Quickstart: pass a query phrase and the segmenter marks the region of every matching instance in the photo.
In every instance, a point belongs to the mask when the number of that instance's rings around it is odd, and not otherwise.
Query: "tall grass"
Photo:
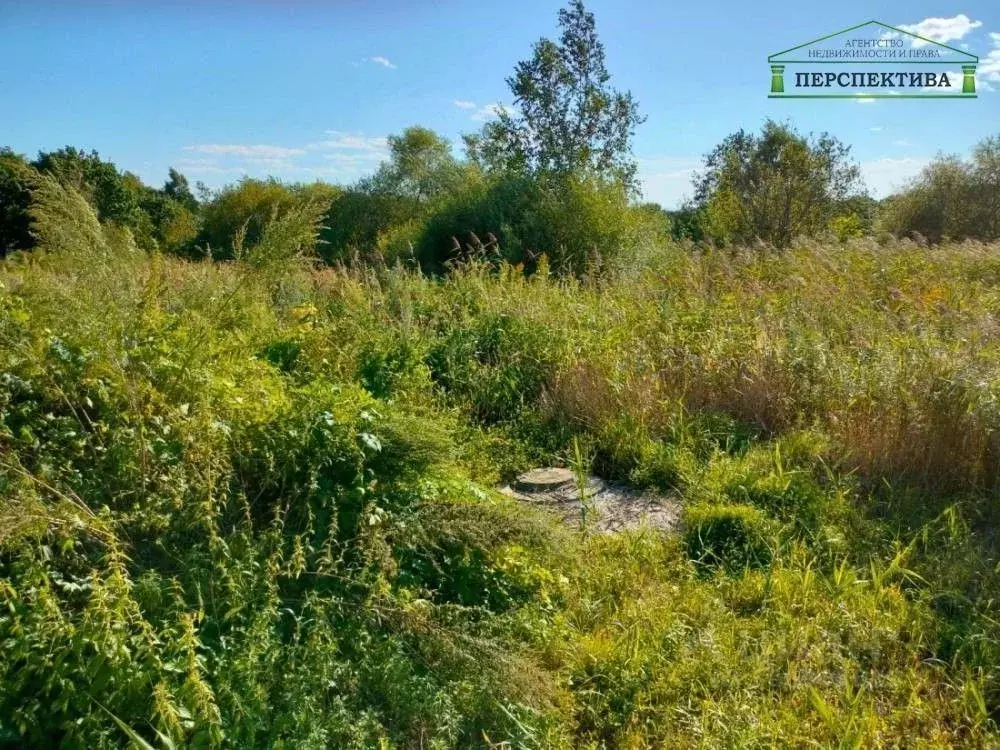
[[[804,242],[779,255],[755,250],[720,253],[658,246],[624,276],[555,277],[541,258],[536,271],[469,260],[436,279],[402,267],[312,268],[317,213],[308,209],[276,215],[251,253],[236,243],[231,263],[190,262],[137,251],[128,234],[100,225],[79,196],[47,182],[38,191],[39,250],[0,267],[0,721],[4,741],[110,748],[138,738],[153,746],[409,747],[880,746],[996,745],[1000,691],[995,524],[998,265],[992,245],[853,242],[842,248]],[[669,538],[645,529],[611,536],[570,531],[493,493],[493,483],[540,462],[568,465],[680,495],[686,509],[684,529]]]

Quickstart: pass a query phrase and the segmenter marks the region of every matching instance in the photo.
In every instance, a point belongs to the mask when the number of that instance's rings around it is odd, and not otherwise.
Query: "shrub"
[[[624,264],[634,250],[639,226],[647,219],[644,213],[630,206],[626,189],[618,183],[574,175],[567,176],[545,175],[531,177],[505,174],[497,176],[471,179],[429,218],[417,245],[418,258],[426,269],[438,271],[450,260],[457,260],[476,252],[484,252],[533,268],[537,257],[544,252],[555,271],[576,273]]]
[[[784,249],[797,235],[814,234],[824,230],[840,205],[860,192],[860,168],[849,159],[850,148],[825,132],[816,138],[803,136],[787,125],[768,120],[759,135],[741,130],[729,136],[706,157],[704,172],[696,178],[696,205],[703,213],[703,226],[711,237],[721,243],[747,243],[760,239]]]
[[[923,237],[932,242],[939,242],[945,238],[973,238],[988,240],[1000,238],[1000,221],[995,208],[1000,197],[1000,137],[994,136],[981,141],[973,150],[971,159],[967,161],[954,156],[941,156],[926,166],[918,177],[913,180],[905,190],[886,199],[880,218],[879,227],[898,236]]]
[[[837,510],[837,487],[822,487],[816,476],[820,466],[820,453],[827,445],[816,433],[801,432],[791,434],[769,445],[756,445],[741,456],[717,455],[708,464],[694,489],[695,494],[707,500],[722,499],[726,502],[750,504],[785,522],[792,523],[802,531],[814,533],[829,515]]]
[[[427,390],[431,383],[429,370],[424,361],[424,351],[416,341],[401,335],[391,336],[375,337],[363,346],[359,356],[358,377],[363,387],[376,398],[389,399],[404,396],[416,401],[419,392]]]
[[[321,234],[321,257],[329,263],[352,261],[355,256],[365,259],[371,259],[380,246],[380,237],[393,232],[397,226],[403,225],[419,216],[421,208],[416,198],[369,191],[360,186],[345,191],[332,202],[324,220],[324,228]]]
[[[975,243],[928,248],[905,242],[796,245],[783,254],[689,252],[671,245],[635,276],[579,279],[470,262],[437,280],[408,268],[311,268],[317,206],[290,207],[229,263],[192,262],[139,250],[130,232],[98,218],[82,195],[44,175],[33,191],[40,252],[6,259],[0,270],[0,743],[118,748],[136,735],[155,746],[468,747],[483,743],[527,747],[836,745],[995,746],[1000,695],[995,490],[997,443],[996,248]],[[581,535],[469,479],[494,482],[524,468],[569,458],[576,463],[596,452],[598,469],[621,479],[680,492],[687,511],[683,530]]]
[[[526,178],[507,176],[496,178],[473,176],[448,197],[433,214],[428,217],[416,245],[417,255],[422,267],[433,272],[440,272],[448,261],[460,260],[475,252],[477,244],[492,243],[491,235],[498,241],[490,247],[494,254],[516,263],[527,257],[516,224],[532,199],[530,181]]]
[[[684,510],[684,536],[689,558],[698,565],[713,568],[721,567],[731,571],[768,566],[774,556],[775,537],[771,524],[759,509],[746,505],[715,505],[706,504],[690,506]]]
[[[29,211],[31,199],[31,183],[36,174],[23,157],[15,154],[8,148],[0,148],[0,258],[16,250],[27,250],[35,245],[30,230],[31,221]]]
[[[431,348],[427,359],[433,379],[453,401],[467,405],[471,417],[480,424],[493,424],[514,420],[537,404],[553,374],[556,360],[555,342],[549,332],[530,321],[511,315],[485,316],[470,327],[458,327]]]
[[[190,251],[198,256],[208,250],[213,258],[228,259],[233,257],[234,243],[249,248],[260,242],[267,224],[272,220],[294,209],[309,205],[329,206],[340,193],[339,188],[321,183],[310,185],[288,185],[274,179],[262,180],[246,178],[237,184],[223,188],[202,206],[202,225]]]
[[[662,491],[669,491],[678,487],[683,477],[683,458],[678,455],[683,450],[674,444],[658,441],[649,441],[642,445],[638,458],[637,464],[628,474],[629,481],[639,487],[652,487]]]

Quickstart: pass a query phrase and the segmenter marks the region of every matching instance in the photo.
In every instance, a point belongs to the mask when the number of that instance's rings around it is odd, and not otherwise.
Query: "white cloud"
[[[458,108],[469,112],[470,119],[477,122],[484,122],[498,115],[504,106],[499,102],[482,106],[478,106],[473,100],[453,100],[453,105]]]
[[[216,161],[212,159],[198,158],[181,158],[178,162],[179,166],[186,167],[215,166]]]
[[[182,150],[212,155],[232,156],[250,159],[281,159],[305,154],[305,149],[292,148],[270,145],[216,144],[202,144],[198,145],[186,146]]]
[[[881,132],[884,128],[881,126],[873,126],[875,127],[871,127],[868,129],[872,132]]]
[[[990,35],[993,47],[985,57],[981,58],[977,70],[977,78],[983,82],[1000,83],[1000,33],[992,32]],[[984,88],[990,91],[991,87],[988,84]]]
[[[397,69],[396,65],[392,63],[389,59],[383,56],[375,56],[368,58],[363,58],[363,62],[370,62],[381,66],[388,69]]]
[[[184,173],[196,175],[225,175],[246,174],[246,169],[242,167],[224,167],[210,160],[195,159],[191,160],[187,159],[180,159],[177,165]]]
[[[917,176],[924,167],[930,162],[929,158],[908,156],[899,158],[887,157],[861,162],[860,166],[866,185],[877,198],[887,195],[904,186],[907,181]]]
[[[203,175],[220,185],[235,174],[257,177],[273,176],[285,179],[316,179],[323,178],[343,183],[351,183],[376,170],[380,162],[388,158],[389,151],[387,137],[354,132],[327,130],[324,140],[299,147],[254,144],[202,144],[183,147],[191,155],[179,160],[179,167],[195,175]]]
[[[982,21],[974,21],[964,14],[960,14],[950,18],[943,18],[929,17],[915,24],[908,24],[899,25],[900,29],[921,36],[939,43],[945,43],[963,38],[971,31],[982,26]],[[912,39],[912,45],[916,48],[926,46],[928,42],[922,40]]]
[[[859,104],[871,104],[876,102],[876,99],[869,97],[859,97],[854,100]]]
[[[498,115],[503,106],[498,103],[496,104],[490,104],[479,108],[471,114],[471,119],[478,122],[484,122]]]
[[[248,160],[248,164],[258,170],[262,170],[271,173],[287,172],[297,169],[298,165],[292,160],[280,158],[256,158]]]
[[[913,146],[913,143],[906,139],[901,139],[893,141],[893,145],[903,147]]]
[[[363,134],[332,130],[327,130],[326,134],[329,138],[319,142],[308,144],[307,149],[312,150],[341,150],[366,152],[384,155],[388,153],[388,142],[385,136],[367,136]]]
[[[364,152],[334,152],[321,154],[321,158],[327,161],[347,165],[359,165],[378,161],[382,158],[378,155]]]

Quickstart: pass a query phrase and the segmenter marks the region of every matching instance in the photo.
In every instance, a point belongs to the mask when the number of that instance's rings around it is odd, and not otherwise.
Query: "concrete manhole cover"
[[[607,482],[599,477],[588,475],[585,479],[586,489],[588,527],[594,531],[610,533],[643,526],[664,531],[676,529],[682,512],[676,498],[641,491],[619,484]],[[559,515],[567,525],[579,526],[582,515],[581,494],[577,477],[571,470],[557,467],[535,468],[518,476],[511,485],[502,487],[500,491],[523,502],[545,508]]]

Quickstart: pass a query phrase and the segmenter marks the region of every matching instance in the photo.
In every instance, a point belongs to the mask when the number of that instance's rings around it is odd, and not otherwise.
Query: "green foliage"
[[[325,210],[342,192],[336,187],[322,183],[294,185],[287,185],[274,179],[262,180],[246,178],[237,184],[221,189],[202,207],[200,231],[194,241],[191,253],[198,255],[208,252],[215,259],[232,259],[236,245],[248,248],[259,244],[269,222],[289,212],[310,206],[320,206]]]
[[[703,213],[693,206],[687,204],[679,210],[671,212],[671,235],[673,239],[682,241],[687,240],[697,242],[702,242],[705,238]]]
[[[187,178],[175,169],[169,168],[168,179],[165,183],[162,192],[165,196],[190,212],[195,212],[198,208],[198,202],[191,191]]]
[[[662,243],[675,235],[675,230],[671,212],[663,208],[660,204],[653,202],[646,202],[635,207],[636,218],[641,221],[645,230],[650,233],[657,241]]]
[[[0,150],[0,256],[16,249],[31,249],[35,245],[31,229],[30,208],[39,174],[47,175],[65,187],[80,193],[94,209],[100,221],[129,229],[139,247],[149,250],[157,248],[173,252],[183,251],[198,232],[198,205],[183,175],[171,169],[169,180],[161,191],[145,186],[135,175],[120,172],[112,163],[103,161],[96,152],[89,153],[70,147],[42,154],[30,165],[7,149]]]
[[[632,208],[620,183],[573,175],[563,176],[550,175],[533,178],[504,174],[471,181],[427,220],[417,242],[416,251],[423,267],[440,271],[447,262],[471,257],[504,258],[513,263],[523,263],[532,270],[540,255],[545,253],[553,270],[562,273],[581,273],[626,265],[635,251],[638,236],[649,216]]]
[[[498,507],[473,511],[468,500],[480,491],[449,469],[449,436],[426,418],[377,402],[355,383],[296,378],[307,347],[287,341],[310,337],[309,326],[277,318],[272,291],[294,271],[304,225],[290,213],[265,228],[260,242],[230,269],[147,261],[122,234],[101,226],[81,196],[46,177],[36,211],[43,255],[38,280],[1,308],[0,385],[3,501],[0,514],[0,640],[9,645],[0,659],[2,729],[32,743],[111,748],[137,735],[150,744],[344,746],[412,743],[467,744],[485,729],[505,737],[518,733],[503,706],[537,702],[544,683],[529,684],[510,640],[491,623],[534,600],[545,580],[512,566],[511,544],[528,572],[540,559],[544,527],[509,517]],[[206,272],[218,295],[196,294]],[[511,689],[499,700],[490,683],[507,683]],[[141,266],[143,280],[122,277]]]
[[[416,199],[369,191],[367,184],[363,184],[347,189],[333,201],[324,222],[325,228],[322,234],[322,257],[329,263],[353,261],[357,258],[369,259],[374,256],[380,245],[380,237],[420,215],[420,206]]]
[[[443,203],[439,209],[427,218],[418,237],[416,251],[422,267],[436,271],[442,270],[448,261],[459,260],[485,252],[486,242],[493,257],[502,256],[514,261],[524,257],[525,252],[520,235],[515,226],[519,219],[530,208],[532,183],[528,179],[506,176],[498,178],[473,177]]]
[[[292,201],[268,216],[251,242],[237,230],[230,263],[192,261],[145,251],[132,230],[98,218],[87,198],[50,175],[31,183],[39,253],[0,266],[0,739],[33,746],[362,747],[513,747],[996,746],[1000,691],[996,522],[997,349],[991,335],[997,305],[995,247],[972,242],[925,247],[909,242],[796,243],[781,253],[699,251],[665,242],[659,211],[632,208],[630,218],[654,237],[640,263],[599,274],[556,275],[540,255],[531,274],[492,255],[466,259],[438,278],[406,265],[316,268],[313,257],[325,201]],[[489,489],[525,467],[554,464],[576,469],[669,495],[683,506],[681,530],[594,534],[588,505],[583,534]],[[557,205],[524,208],[557,219]],[[187,205],[177,178],[170,201]]]
[[[388,136],[389,161],[382,164],[368,184],[370,192],[389,194],[412,199],[420,203],[433,200],[454,190],[462,177],[462,168],[452,154],[450,143],[429,129],[418,126],[410,126],[399,135]]]
[[[381,164],[376,173],[345,192],[334,201],[326,218],[327,227],[323,234],[325,258],[329,261],[350,261],[357,257],[367,260],[379,256],[386,262],[412,258],[413,243],[419,234],[423,220],[434,213],[442,201],[460,191],[467,181],[476,177],[474,169],[457,161],[452,154],[449,142],[425,127],[414,126],[388,138],[389,159]]]
[[[537,405],[554,371],[557,343],[541,328],[515,315],[486,316],[467,329],[458,329],[431,349],[427,357],[432,378],[451,397],[468,406],[472,420],[487,425],[515,419]]]
[[[767,120],[759,136],[741,130],[725,139],[706,158],[704,171],[696,180],[696,205],[704,214],[704,226],[711,237],[720,243],[747,243],[758,239],[771,243],[780,248],[785,247],[798,235],[813,235],[821,232],[834,217],[838,205],[859,190],[860,169],[849,161],[849,148],[828,134],[821,134],[816,140],[803,137],[788,126]]]
[[[132,175],[120,173],[113,163],[102,160],[96,151],[87,152],[69,146],[54,152],[40,153],[33,165],[38,171],[52,176],[65,186],[73,188],[83,194],[94,207],[99,219],[103,221],[112,221],[126,227],[135,227],[140,220],[139,207],[139,195],[141,183]]]
[[[959,239],[969,237],[985,240],[1000,238],[1000,220],[997,216],[1000,205],[1000,137],[993,136],[984,140],[973,149],[971,161],[964,161],[957,157],[940,157],[925,167],[921,174],[904,191],[887,199],[880,215],[880,228],[899,236],[920,236],[932,242],[938,242],[945,238]]]
[[[29,209],[31,198],[31,183],[35,174],[24,158],[14,153],[8,148],[1,148],[0,153],[0,258],[16,250],[25,250],[34,247],[34,240],[31,234]]]
[[[374,337],[363,346],[358,367],[358,378],[367,391],[377,398],[386,399],[407,396],[413,399],[430,384],[430,372],[424,361],[423,352],[416,342],[399,335],[389,335],[384,341]]]
[[[572,0],[558,15],[561,36],[558,43],[544,38],[534,45],[532,59],[517,63],[514,75],[507,80],[518,115],[501,108],[496,119],[487,123],[480,134],[465,137],[471,160],[489,170],[510,171],[519,174],[553,173],[597,176],[608,181],[617,181],[634,190],[636,165],[631,155],[631,141],[635,128],[645,120],[638,113],[638,104],[629,92],[623,93],[611,88],[603,45],[598,38],[593,14],[587,12],[581,0]]]
[[[685,541],[689,557],[699,566],[712,567],[722,567],[734,572],[749,568],[768,566],[772,560],[775,537],[769,526],[767,518],[759,509],[746,505],[693,505],[685,510]]]

